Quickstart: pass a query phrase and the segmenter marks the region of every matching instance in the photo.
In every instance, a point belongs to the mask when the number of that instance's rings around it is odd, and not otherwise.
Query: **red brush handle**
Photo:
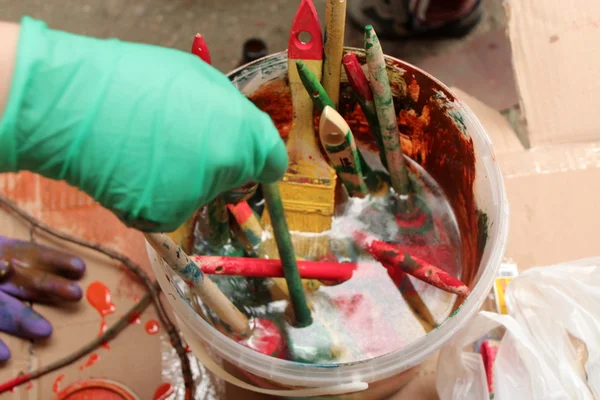
[[[192,256],[191,258],[199,265],[202,271],[207,274],[269,278],[276,277],[284,277],[281,261],[276,259],[268,259],[237,257],[213,256]],[[357,267],[357,263],[318,262],[297,260],[301,278],[340,282],[345,281],[351,278],[354,271]]]
[[[384,242],[373,238],[364,232],[358,231],[353,234],[354,240],[374,258],[382,264],[388,269],[400,268],[406,273],[420,280],[447,292],[465,296],[469,294],[470,290],[463,282],[439,268],[427,262],[398,249],[395,245]]]
[[[348,80],[353,90],[365,101],[373,101],[373,94],[367,78],[355,54],[353,53],[348,53],[343,58],[343,65],[348,78]]]
[[[288,46],[288,58],[292,59],[307,60],[323,60],[323,39],[319,19],[314,5],[311,0],[301,0],[301,4],[297,10],[292,26]],[[300,38],[301,32],[306,32],[310,35],[310,39],[303,43]]]
[[[207,63],[212,64],[211,56],[207,46],[206,42],[200,33],[195,35],[194,40],[192,46],[191,53],[197,56]]]

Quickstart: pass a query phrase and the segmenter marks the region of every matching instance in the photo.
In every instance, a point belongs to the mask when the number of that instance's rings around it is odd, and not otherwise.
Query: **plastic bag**
[[[503,315],[482,311],[449,341],[441,351],[438,363],[436,387],[441,400],[503,400],[562,399],[577,400],[600,399],[600,257],[545,267],[539,267],[525,271],[511,282],[506,292],[509,315]],[[493,368],[493,394],[488,391],[486,375],[481,355],[473,350],[472,344],[499,327],[504,327],[505,333],[501,340]]]

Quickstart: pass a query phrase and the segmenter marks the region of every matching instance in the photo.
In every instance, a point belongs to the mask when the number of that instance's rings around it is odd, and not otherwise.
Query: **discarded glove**
[[[32,243],[0,236],[0,331],[26,339],[41,339],[49,337],[52,332],[52,326],[49,322],[20,300],[53,303],[64,301],[69,302],[75,302],[80,300],[82,296],[82,291],[80,287],[74,280],[80,279],[85,271],[85,264],[82,259],[54,249]],[[0,340],[0,361],[7,361],[10,357],[10,349]]]

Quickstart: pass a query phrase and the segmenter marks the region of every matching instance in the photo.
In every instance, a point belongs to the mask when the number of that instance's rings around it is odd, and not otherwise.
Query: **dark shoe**
[[[401,39],[422,37],[435,38],[459,38],[469,33],[477,24],[481,20],[482,14],[481,0],[351,0],[348,5],[348,14],[351,21],[361,29],[371,23],[380,39]]]

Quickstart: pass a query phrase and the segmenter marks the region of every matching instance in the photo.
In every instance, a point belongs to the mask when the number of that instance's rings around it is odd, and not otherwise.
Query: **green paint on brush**
[[[319,112],[322,112],[326,105],[335,109],[336,108],[327,94],[316,75],[300,60],[296,60],[296,64],[300,78],[305,88],[309,94]]]
[[[287,326],[285,330],[285,335],[291,361],[311,364],[329,362],[334,358],[332,348],[332,342],[329,333],[321,322],[315,321],[309,327],[300,328]]]
[[[365,31],[365,45],[367,62],[374,99],[375,109],[379,123],[383,146],[385,151],[388,168],[390,174],[392,186],[398,195],[407,195],[411,192],[411,187],[407,169],[401,147],[398,126],[393,102],[393,98],[385,61],[382,49],[380,43],[374,30],[371,25],[367,25]]]
[[[209,203],[207,207],[207,211],[209,223],[209,234],[208,241],[211,247],[212,247],[216,250],[227,245],[230,241],[229,218],[225,202],[221,196],[218,196],[215,200]]]
[[[307,302],[298,268],[295,254],[290,233],[288,227],[281,198],[277,184],[262,184],[262,191],[270,216],[272,226],[276,242],[283,268],[284,275],[288,288],[297,326],[300,327],[306,327],[312,324],[312,317]]]
[[[375,105],[372,101],[368,100],[364,100],[359,96],[355,96],[358,102],[361,107],[368,123],[370,129],[375,139],[377,146],[379,150],[380,158],[383,166],[388,170],[388,166],[386,157],[386,153],[383,141],[381,134],[381,130],[377,116]]]

